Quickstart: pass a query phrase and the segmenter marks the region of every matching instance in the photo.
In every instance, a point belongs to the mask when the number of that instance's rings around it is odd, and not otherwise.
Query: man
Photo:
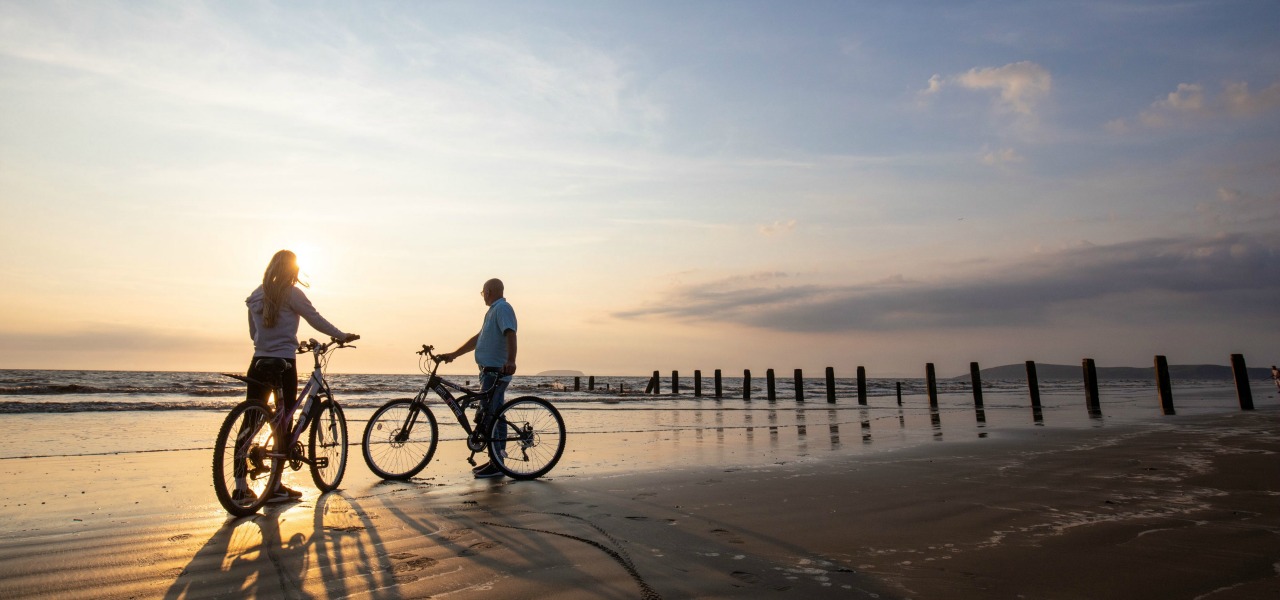
[[[503,282],[495,278],[485,282],[481,291],[482,298],[488,307],[480,331],[455,351],[438,356],[442,361],[448,363],[460,356],[474,350],[477,364],[480,368],[481,388],[486,391],[492,388],[494,392],[491,404],[486,408],[487,419],[491,419],[503,405],[506,388],[516,370],[517,340],[517,324],[514,310],[505,298]],[[476,478],[491,478],[503,474],[498,467],[488,462],[473,469]],[[485,424],[478,424],[482,432]]]

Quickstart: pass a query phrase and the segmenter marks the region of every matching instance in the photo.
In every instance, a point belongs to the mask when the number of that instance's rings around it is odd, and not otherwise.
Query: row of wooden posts
[[[1167,415],[1175,414],[1167,358],[1157,354],[1154,359],[1157,386],[1162,412]],[[1241,410],[1253,410],[1254,406],[1244,357],[1240,354],[1231,354],[1231,364]],[[1086,407],[1091,415],[1099,415],[1101,410],[1097,371],[1094,360],[1086,357],[1082,362]],[[1032,409],[1038,413],[1042,409],[1035,361],[1025,361]],[[983,409],[982,386],[978,362],[970,362],[970,371],[975,407],[978,411]],[[926,384],[930,407],[938,408],[938,395],[934,363],[926,363]],[[867,381],[865,367],[857,366],[857,396],[859,405],[867,405]],[[825,373],[827,403],[836,403],[834,367],[827,367]],[[802,369],[794,369],[795,397],[797,402],[805,402]],[[768,369],[766,375],[766,393],[769,401],[777,401],[774,369]],[[658,371],[654,371],[644,394],[660,394],[660,376]],[[743,400],[751,400],[751,370],[744,370],[742,394]],[[714,371],[714,398],[723,398],[722,375],[720,368]],[[702,372],[694,370],[694,397],[703,397]],[[679,371],[673,371],[671,375],[671,394],[680,394]],[[897,404],[902,405],[902,383],[896,382]],[[575,390],[580,389],[580,380],[575,377]],[[589,389],[594,389],[594,376],[589,381]]]

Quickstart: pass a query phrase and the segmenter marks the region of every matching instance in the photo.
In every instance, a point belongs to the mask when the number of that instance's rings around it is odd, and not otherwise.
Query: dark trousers
[[[277,409],[291,407],[298,394],[298,377],[296,369],[296,359],[283,359],[289,364],[288,368],[280,374],[283,393],[287,398],[277,400],[276,405]],[[269,387],[249,383],[247,390],[247,400],[256,401],[266,404],[271,392]],[[247,377],[270,383],[271,376],[254,367],[259,357],[254,357],[246,373]]]

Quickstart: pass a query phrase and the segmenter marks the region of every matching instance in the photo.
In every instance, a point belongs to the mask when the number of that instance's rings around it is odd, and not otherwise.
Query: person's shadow
[[[267,597],[302,598],[321,598],[347,596],[357,584],[361,591],[371,591],[374,598],[398,598],[394,588],[387,586],[385,565],[376,564],[379,558],[367,555],[367,549],[373,547],[365,537],[373,534],[371,525],[341,492],[332,492],[316,498],[313,518],[306,522],[303,507],[297,505],[269,506],[260,514],[227,521],[196,554],[165,593],[165,599]]]

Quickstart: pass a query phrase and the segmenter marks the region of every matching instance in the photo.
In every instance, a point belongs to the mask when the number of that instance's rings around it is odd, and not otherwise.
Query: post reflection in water
[[[1033,421],[1036,426],[1044,426],[1043,417],[1043,410],[1039,407],[1035,407],[1033,410]]]
[[[836,410],[832,409],[828,409],[829,430],[831,445],[833,449],[838,448],[840,444],[839,427]]]
[[[931,409],[930,412],[931,425],[934,432],[933,435],[935,441],[941,441],[943,436],[939,411],[935,409]]]
[[[748,441],[753,441],[754,437],[754,428],[752,425],[753,417],[752,412],[749,410],[744,413],[744,422],[746,426],[746,437]]]
[[[723,412],[719,410],[715,410],[716,432],[717,442],[723,443],[724,439]]]
[[[797,434],[800,438],[804,438],[807,434],[807,425],[805,421],[805,410],[801,408],[796,410],[797,430]]]
[[[870,443],[871,441],[870,417],[868,409],[862,408],[860,411],[861,422],[862,440],[865,443]]]
[[[776,443],[778,436],[777,415],[777,411],[771,408],[768,413],[769,430],[771,441]]]

